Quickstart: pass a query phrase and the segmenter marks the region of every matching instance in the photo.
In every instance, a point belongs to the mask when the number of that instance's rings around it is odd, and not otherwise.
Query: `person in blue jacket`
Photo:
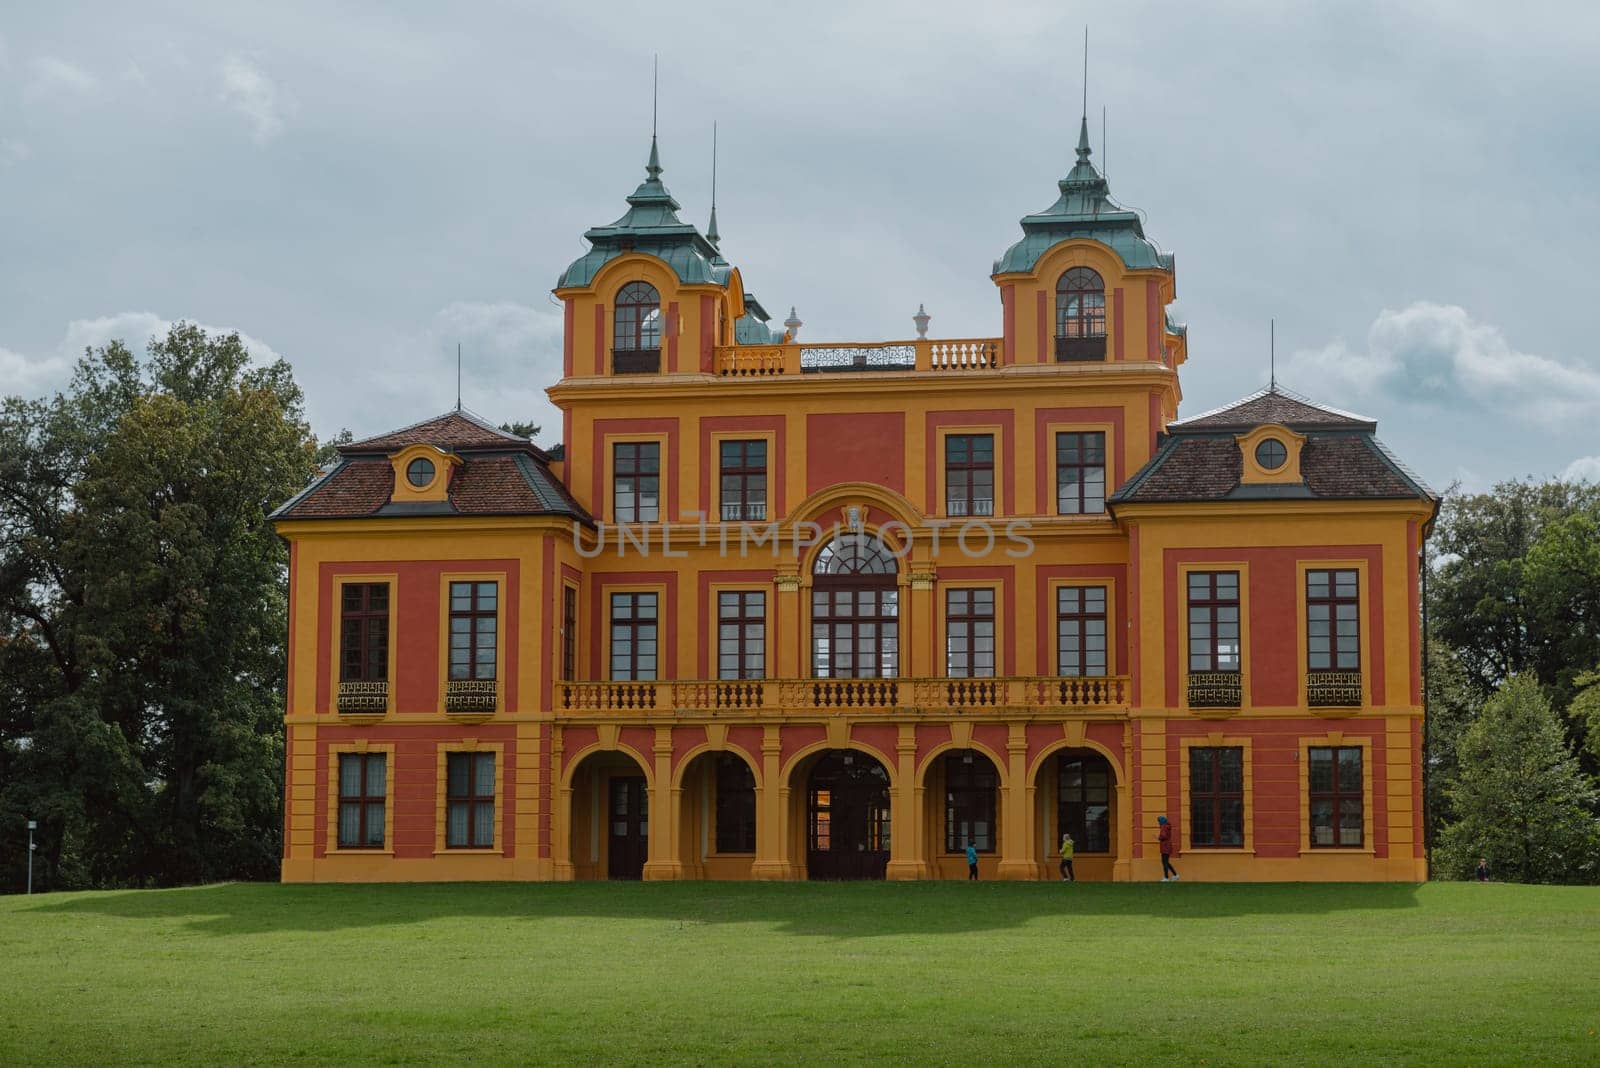
[[[965,852],[969,873],[969,881],[977,881],[979,877],[978,872],[978,854],[975,846],[970,839],[965,848]]]

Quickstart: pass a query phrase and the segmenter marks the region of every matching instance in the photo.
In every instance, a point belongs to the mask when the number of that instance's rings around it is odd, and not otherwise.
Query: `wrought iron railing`
[[[660,369],[660,348],[641,350],[627,350],[617,349],[613,350],[613,372],[618,375],[629,374],[658,373]]]
[[[1188,703],[1191,708],[1239,708],[1242,702],[1242,682],[1239,672],[1219,671],[1190,672],[1188,679]]]
[[[338,688],[337,701],[337,711],[341,714],[383,714],[388,710],[388,681],[341,681]]]
[[[497,709],[498,685],[496,680],[453,680],[446,681],[445,708],[446,713],[493,714]]]
[[[1102,361],[1106,358],[1106,336],[1096,337],[1062,337],[1058,335],[1055,339],[1055,358],[1057,362],[1079,362]]]
[[[879,344],[831,344],[800,347],[800,365],[803,373],[844,372],[855,371],[890,371],[913,370],[917,367],[915,343],[883,343]]]
[[[1313,707],[1359,707],[1363,702],[1363,680],[1361,671],[1308,671],[1307,676],[1307,704]]]
[[[1129,680],[1124,676],[1087,677],[1015,676],[980,678],[840,678],[585,682],[558,682],[557,715],[578,718],[593,715],[623,715],[746,712],[764,714],[855,711],[917,712],[1043,709],[1062,711],[1114,711],[1127,709]]]

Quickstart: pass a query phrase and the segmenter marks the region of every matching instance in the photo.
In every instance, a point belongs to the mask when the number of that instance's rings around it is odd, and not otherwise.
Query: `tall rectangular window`
[[[813,675],[818,678],[888,678],[898,675],[898,589],[892,588],[819,587],[812,589],[812,631]]]
[[[721,591],[718,595],[718,678],[723,679],[759,679],[765,676],[765,594],[761,591]]]
[[[463,581],[450,583],[450,617],[449,680],[496,680],[498,584],[494,582]]]
[[[756,804],[754,776],[748,764],[737,756],[723,752],[717,756],[715,813],[716,825],[716,851],[720,853],[753,853],[756,849]]]
[[[750,521],[765,520],[767,512],[767,443],[763,440],[725,441],[720,443],[720,503],[721,519],[725,521]]]
[[[952,589],[946,590],[947,675],[954,678],[991,677],[995,675],[996,630],[995,625],[995,591],[989,588],[971,589]]]
[[[653,592],[613,593],[610,598],[611,619],[610,678],[616,681],[649,681],[657,678],[657,594]]]
[[[389,585],[385,583],[347,583],[342,586],[341,601],[340,658],[340,682],[387,682],[387,667],[389,610]]]
[[[945,839],[945,853],[959,853],[970,843],[981,853],[992,853],[995,849],[995,825],[997,774],[993,764],[981,754],[968,750],[947,753],[943,761],[946,794]]]
[[[1190,671],[1211,672],[1238,672],[1240,668],[1240,613],[1238,572],[1190,572],[1188,576],[1188,662]]]
[[[1308,671],[1355,671],[1360,669],[1359,598],[1359,572],[1354,569],[1307,570],[1306,581]]]
[[[1192,747],[1190,751],[1190,828],[1189,845],[1197,847],[1238,847],[1243,845],[1244,817],[1243,772],[1243,747]]]
[[[380,849],[385,843],[386,775],[386,753],[340,753],[338,762],[339,790],[338,849]]]
[[[1077,587],[1064,586],[1057,590],[1057,613],[1058,675],[1072,677],[1102,677],[1108,674],[1106,588],[1099,586]]]
[[[1061,432],[1056,434],[1056,479],[1058,515],[1102,513],[1105,509],[1106,479],[1106,453],[1104,432]]]
[[[656,442],[618,442],[613,445],[613,510],[616,521],[622,523],[658,522],[660,518],[660,445]]]
[[[1308,775],[1310,826],[1310,846],[1315,847],[1361,847],[1363,843],[1363,787],[1362,748],[1358,746],[1310,747],[1308,755]]]
[[[458,752],[446,754],[447,776],[446,847],[451,848],[493,848],[495,825],[495,753]]]
[[[561,637],[562,641],[561,663],[562,679],[566,681],[573,681],[575,676],[577,629],[577,590],[570,586],[563,586],[562,617]]]
[[[1110,801],[1112,782],[1109,764],[1097,754],[1083,757],[1061,756],[1058,761],[1057,778],[1057,804],[1058,834],[1069,833],[1073,836],[1076,850],[1085,853],[1110,852]]]
[[[994,455],[993,434],[950,434],[945,439],[945,466],[947,514],[951,516],[988,516],[994,514]]]

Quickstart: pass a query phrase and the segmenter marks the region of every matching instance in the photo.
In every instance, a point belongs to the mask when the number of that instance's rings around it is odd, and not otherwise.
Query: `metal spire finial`
[[[1269,319],[1269,392],[1276,392],[1275,362],[1275,319]]]
[[[462,390],[461,386],[462,378],[462,347],[458,341],[458,361],[457,392],[456,411],[459,413],[462,409]]]
[[[1087,163],[1092,152],[1090,146],[1087,127],[1087,67],[1088,45],[1088,27],[1086,24],[1085,28],[1083,58],[1083,81],[1082,85],[1083,101],[1080,128],[1080,135],[1076,151],[1079,163]]]
[[[714,119],[713,128],[713,153],[711,177],[711,203],[710,218],[706,238],[714,248],[718,246],[720,238],[717,225],[716,206],[717,156],[717,124]]]
[[[650,155],[647,165],[647,175],[652,180],[657,179],[662,171],[657,144],[658,83],[659,58],[657,53],[653,58],[652,95],[652,139]]]

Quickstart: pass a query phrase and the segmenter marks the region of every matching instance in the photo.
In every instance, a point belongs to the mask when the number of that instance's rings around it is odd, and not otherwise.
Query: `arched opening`
[[[807,759],[796,768],[792,780],[798,787],[790,792],[801,818],[793,821],[803,840],[807,877],[813,880],[857,880],[884,879],[889,858],[891,805],[889,776],[882,763],[866,753],[851,749],[828,749]]]
[[[679,859],[686,877],[716,879],[749,879],[756,851],[756,782],[750,763],[736,752],[708,751],[693,758],[683,772],[679,794]]]
[[[995,877],[994,866],[1000,850],[998,818],[1000,813],[999,772],[993,760],[983,751],[968,748],[947,750],[930,760],[925,776],[925,840],[931,843],[933,875],[937,878],[965,878],[967,874],[965,850],[969,842],[978,851],[981,875],[986,878]]]
[[[647,857],[650,831],[648,785],[643,766],[629,754],[614,749],[589,754],[575,767],[571,783],[571,859],[575,879],[640,880]]]
[[[1056,290],[1055,359],[1060,362],[1103,360],[1106,354],[1106,318],[1104,282],[1099,274],[1090,267],[1071,267],[1060,276]]]
[[[660,371],[661,305],[659,292],[647,282],[635,281],[622,286],[617,295],[613,321],[613,370],[615,374],[652,373]]]
[[[1119,846],[1116,840],[1118,794],[1115,770],[1105,755],[1088,748],[1067,748],[1054,753],[1041,763],[1036,780],[1037,816],[1045,877],[1057,877],[1062,834],[1070,834],[1074,842],[1074,873],[1080,879],[1110,881]]]
[[[813,566],[812,612],[812,671],[816,678],[886,678],[898,675],[898,561],[888,547],[876,537],[863,533],[842,534],[822,547]]]

